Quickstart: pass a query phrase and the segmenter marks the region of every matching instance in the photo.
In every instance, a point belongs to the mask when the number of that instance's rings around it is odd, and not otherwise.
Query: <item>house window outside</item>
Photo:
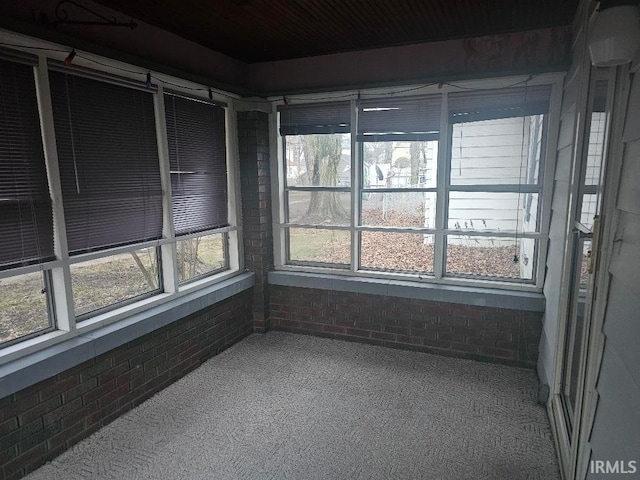
[[[289,268],[317,271],[348,270],[354,275],[393,277],[454,283],[474,281],[506,285],[510,283],[541,285],[536,276],[543,235],[542,203],[546,136],[551,86],[533,86],[500,90],[470,91],[415,97],[389,97],[352,101],[349,107],[355,111],[355,125],[348,125],[359,155],[348,155],[351,137],[342,132],[344,149],[335,148],[334,162],[340,161],[340,168],[324,174],[327,179],[354,169],[358,172],[330,185],[315,185],[305,178],[310,157],[304,137],[287,135],[292,123],[288,111],[296,109],[309,125],[322,104],[290,105],[279,107],[286,177],[284,192],[287,259],[281,264]],[[322,217],[313,216],[311,194],[305,190],[330,192],[342,207]]]
[[[240,260],[236,258],[238,235],[228,219],[230,208],[237,209],[229,199],[226,119],[227,105],[178,91],[163,94],[163,88],[75,66],[68,67],[20,52],[0,50],[0,245],[0,348],[59,329],[70,333],[92,323],[93,318],[100,324],[126,317],[137,310],[143,298],[149,306],[225,279],[239,271]],[[54,208],[52,197],[63,200]],[[172,86],[177,86],[181,80],[173,79]]]

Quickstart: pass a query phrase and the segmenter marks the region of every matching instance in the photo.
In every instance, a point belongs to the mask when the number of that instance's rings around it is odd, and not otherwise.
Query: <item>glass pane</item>
[[[434,244],[433,246],[434,236],[425,234],[380,232],[361,232],[361,268],[366,269],[429,273],[433,273]]]
[[[41,271],[27,274],[0,279],[0,343],[12,340],[50,327],[47,305],[47,296],[45,291],[44,276]]]
[[[536,239],[484,237],[467,235],[450,235],[447,239],[447,248],[446,269],[447,273],[523,279],[524,280],[532,280],[536,247]]]
[[[294,223],[316,225],[350,225],[351,198],[351,194],[346,192],[324,191],[295,191],[287,191],[289,222]]]
[[[563,390],[571,422],[575,410],[577,395],[580,360],[584,344],[583,339],[587,301],[587,291],[589,276],[588,270],[591,247],[591,240],[581,238],[576,242],[572,264],[574,279],[572,286],[569,309],[570,314],[567,326],[567,346],[564,361],[566,367],[563,371]]]
[[[494,184],[538,184],[542,143],[542,135],[544,115],[509,118],[452,124],[451,185]]]
[[[178,278],[181,283],[215,272],[222,270],[226,268],[226,263],[224,245],[226,234],[220,233],[181,240],[177,241],[177,252]]]
[[[363,188],[431,188],[436,186],[436,169],[438,150],[438,141],[389,141],[385,142],[362,142],[363,156]]]
[[[141,295],[159,290],[159,275],[156,248],[146,248],[130,252],[96,259],[71,265],[71,275],[76,315],[82,315],[132,299]]]
[[[598,194],[586,194],[582,196],[582,202],[580,218],[580,223],[581,223],[589,228],[593,228],[593,221],[597,211],[597,206]]]
[[[591,118],[591,122],[589,135],[589,139],[585,177],[585,185],[598,185],[600,181],[600,174],[602,159],[604,141],[606,114],[603,112],[593,112]]]
[[[450,192],[448,229],[486,230],[516,232],[537,232],[538,194],[499,193],[481,192]]]
[[[362,225],[373,226],[384,226],[430,228],[435,228],[436,192],[409,192],[389,193],[363,192],[362,197]]]
[[[313,135],[285,136],[285,158],[286,182],[287,186],[351,186],[351,139],[350,134],[317,134]]]
[[[350,232],[342,230],[291,228],[289,230],[289,259],[293,262],[310,262],[328,264],[341,264],[347,267],[350,263]]]

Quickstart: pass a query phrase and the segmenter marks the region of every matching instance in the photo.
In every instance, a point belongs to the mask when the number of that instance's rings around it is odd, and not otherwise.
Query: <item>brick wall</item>
[[[536,363],[541,327],[541,313],[533,312],[427,301],[393,297],[271,285],[271,329],[309,334],[431,353],[533,368]]]
[[[252,332],[251,291],[246,291],[178,321],[10,396],[0,399],[0,480],[20,478],[58,455],[76,443],[141,403],[201,364],[206,360],[224,350]]]
[[[269,159],[269,130],[268,113],[255,111],[237,113],[237,123],[240,160],[240,172],[243,224],[243,239],[245,266],[254,273],[256,279],[253,302],[254,329],[258,332],[266,332],[269,327],[269,286],[267,282],[267,272],[273,268],[273,244],[271,202],[271,187]]]

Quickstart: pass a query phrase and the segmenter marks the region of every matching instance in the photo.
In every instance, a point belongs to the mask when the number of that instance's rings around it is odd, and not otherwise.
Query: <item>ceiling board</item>
[[[570,24],[577,8],[578,0],[318,0],[156,0],[98,0],[101,4],[240,60],[251,63],[305,57],[325,54],[467,37],[529,30]]]

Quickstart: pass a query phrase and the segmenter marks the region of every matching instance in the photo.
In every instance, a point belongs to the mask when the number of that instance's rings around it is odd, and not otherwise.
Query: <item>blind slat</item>
[[[54,257],[52,208],[47,179],[36,96],[33,66],[0,58],[0,270],[22,265],[50,260]]]
[[[350,133],[351,113],[350,102],[333,102],[331,103],[305,104],[303,105],[285,105],[277,107],[280,114],[280,134],[284,135],[330,134],[343,133]]]
[[[219,106],[170,94],[165,94],[165,108],[172,190],[172,206],[175,231],[177,236],[211,229],[228,225],[227,178],[225,130],[225,110]]]
[[[152,93],[56,71],[50,71],[53,112],[69,250],[73,254],[161,238],[162,232],[162,191],[157,150]]]

